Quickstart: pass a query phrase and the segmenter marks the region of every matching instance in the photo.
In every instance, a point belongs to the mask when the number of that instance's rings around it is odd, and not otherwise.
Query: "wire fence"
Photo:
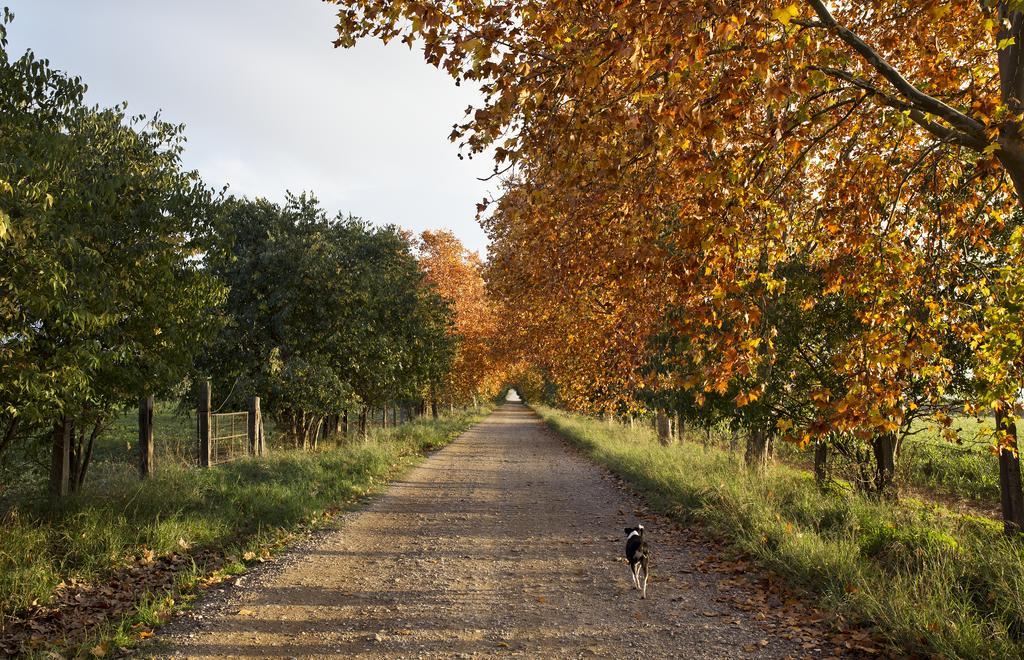
[[[249,455],[249,439],[248,434],[249,412],[242,412],[220,413],[211,414],[211,420],[210,439],[211,465],[226,463]]]

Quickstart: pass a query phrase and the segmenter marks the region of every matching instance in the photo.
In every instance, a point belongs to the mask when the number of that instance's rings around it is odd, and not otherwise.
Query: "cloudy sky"
[[[474,221],[474,206],[494,185],[476,180],[490,173],[490,162],[457,159],[458,148],[446,140],[451,127],[477,98],[474,90],[456,87],[449,78],[425,64],[419,52],[397,44],[362,43],[352,50],[334,50],[334,9],[318,0],[0,0],[17,16],[9,34],[11,54],[30,48],[57,67],[82,77],[89,87],[89,101],[107,106],[127,100],[130,112],[148,114],[161,109],[166,120],[187,125],[186,166],[199,170],[210,185],[229,184],[236,193],[282,200],[285,190],[315,192],[328,210],[350,212],[378,224],[394,223],[416,230],[449,227],[472,249],[485,250],[486,237]]]

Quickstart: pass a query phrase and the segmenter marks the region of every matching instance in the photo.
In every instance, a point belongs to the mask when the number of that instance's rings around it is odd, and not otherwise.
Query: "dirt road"
[[[169,625],[162,648],[181,656],[242,656],[489,657],[493,656],[651,658],[799,657],[808,652],[760,616],[733,607],[749,588],[698,567],[709,549],[654,517],[643,518],[655,553],[647,600],[640,600],[622,560],[623,528],[637,520],[642,504],[617,486],[614,480],[566,446],[525,406],[512,403],[503,406],[448,447],[429,458],[365,510],[349,517],[338,530],[292,555],[283,568],[256,585],[239,588],[216,616],[189,619]]]

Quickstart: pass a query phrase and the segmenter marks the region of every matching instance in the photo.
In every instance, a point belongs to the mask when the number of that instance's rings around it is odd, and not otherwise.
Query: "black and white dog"
[[[646,598],[646,589],[648,577],[648,552],[646,543],[644,539],[644,528],[642,524],[638,524],[635,528],[625,528],[626,538],[626,547],[625,551],[629,564],[634,587],[641,591],[641,598]]]

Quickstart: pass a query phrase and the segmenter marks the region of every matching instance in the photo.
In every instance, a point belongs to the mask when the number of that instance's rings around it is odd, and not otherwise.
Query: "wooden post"
[[[260,434],[262,427],[260,397],[256,396],[252,396],[249,400],[248,409],[248,453],[252,456],[262,456],[262,451]]]
[[[52,436],[52,458],[50,488],[51,495],[55,497],[64,497],[69,493],[70,475],[70,465],[71,425],[66,417],[62,417],[59,423],[55,426]]]
[[[211,423],[212,419],[211,408],[211,384],[208,379],[200,383],[197,415],[198,427],[199,467],[209,468],[211,464]]]
[[[138,421],[139,451],[139,461],[140,477],[145,478],[152,476],[154,469],[154,395],[140,398]]]

